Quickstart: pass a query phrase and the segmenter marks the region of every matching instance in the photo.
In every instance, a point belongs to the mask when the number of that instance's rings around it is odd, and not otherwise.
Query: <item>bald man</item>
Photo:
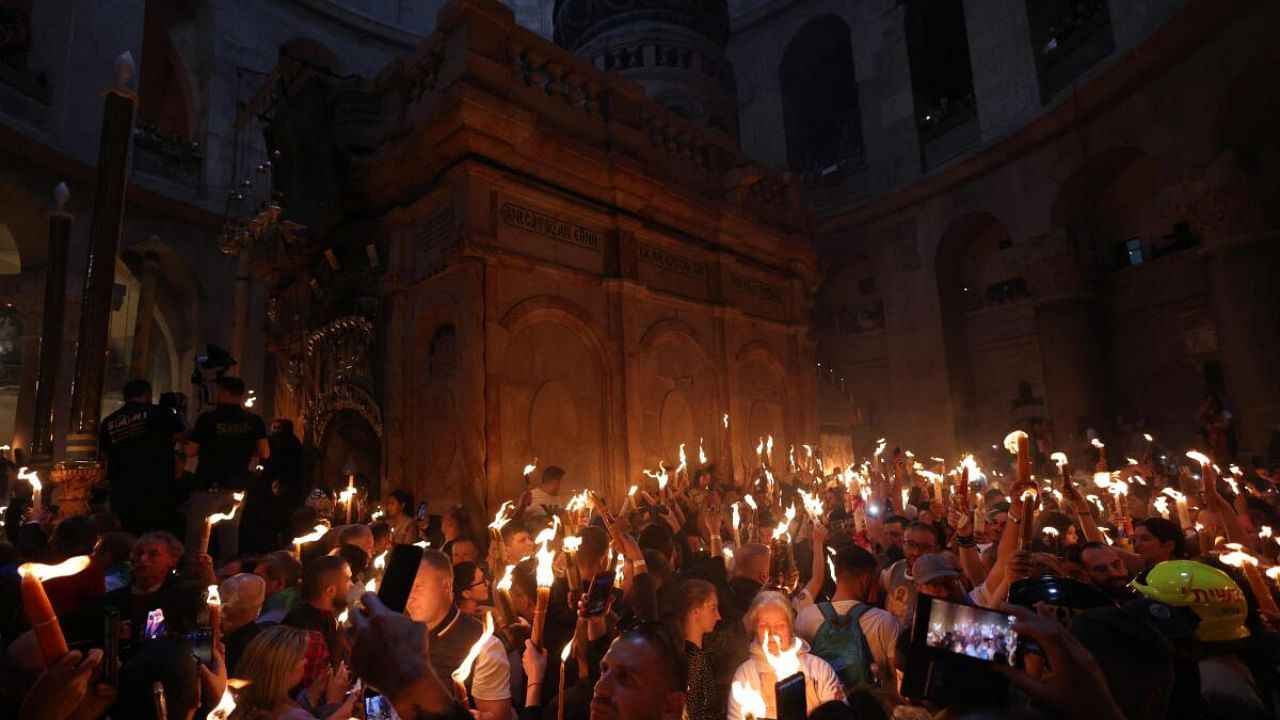
[[[263,605],[266,594],[266,582],[261,576],[251,573],[240,573],[230,577],[220,585],[219,592],[222,602],[221,620],[223,641],[225,645],[228,672],[233,672],[243,651],[263,627],[255,622]]]

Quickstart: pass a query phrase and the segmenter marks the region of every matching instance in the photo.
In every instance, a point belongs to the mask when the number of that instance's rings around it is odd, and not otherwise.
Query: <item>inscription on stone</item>
[[[772,303],[780,303],[782,298],[782,289],[754,278],[734,273],[731,277],[731,283],[733,287],[754,296]]]
[[[452,209],[446,208],[418,225],[413,240],[410,284],[419,282],[441,271],[444,267],[446,258],[456,248],[456,239],[453,232],[454,219]]]
[[[641,263],[654,266],[667,271],[688,276],[700,280],[705,280],[707,273],[706,264],[700,261],[680,256],[646,244],[640,243],[638,247],[638,256]]]
[[[503,204],[500,210],[500,217],[506,225],[595,251],[600,251],[601,235],[597,231],[571,223],[566,222],[513,203],[508,202]]]

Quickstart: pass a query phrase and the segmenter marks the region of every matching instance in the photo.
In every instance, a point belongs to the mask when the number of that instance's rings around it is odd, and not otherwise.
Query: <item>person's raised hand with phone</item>
[[[1006,604],[1001,609],[1016,618],[1011,628],[1019,634],[1037,640],[1048,662],[1050,670],[1042,678],[1036,678],[1019,669],[995,665],[996,670],[1043,708],[1066,720],[1124,720],[1124,716],[1111,694],[1101,668],[1091,653],[1056,619],[1039,615],[1030,609]]]

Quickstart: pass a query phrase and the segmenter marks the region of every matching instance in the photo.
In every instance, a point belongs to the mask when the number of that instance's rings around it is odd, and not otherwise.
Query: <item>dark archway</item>
[[[825,176],[846,166],[859,164],[865,159],[850,28],[842,19],[829,15],[813,19],[800,30],[787,46],[781,65],[781,82],[789,168],[811,178]]]
[[[1052,227],[1064,229],[1078,256],[1087,266],[1101,270],[1110,270],[1140,264],[1197,244],[1182,219],[1170,216],[1159,201],[1159,190],[1163,183],[1163,171],[1150,156],[1135,148],[1119,147],[1093,155],[1064,182],[1054,201],[1051,218]]]
[[[959,0],[912,0],[905,4],[905,27],[917,124],[921,137],[925,168],[934,167],[977,141],[976,107],[963,1]],[[962,127],[972,120],[972,130],[929,152],[930,142]]]
[[[358,484],[367,487],[371,497],[379,496],[382,456],[381,442],[370,422],[357,411],[345,408],[336,410],[326,425],[311,472],[313,486],[335,488],[342,484],[348,471],[355,471]]]

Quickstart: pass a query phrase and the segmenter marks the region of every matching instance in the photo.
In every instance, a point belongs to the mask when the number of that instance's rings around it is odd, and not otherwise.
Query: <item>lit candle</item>
[[[221,641],[221,627],[220,623],[221,617],[221,604],[219,592],[217,585],[209,585],[207,589],[207,596],[206,601],[209,614],[209,621],[212,633],[212,646],[216,648]]]
[[[1026,488],[1021,495],[1023,506],[1022,511],[1020,540],[1019,549],[1029,550],[1031,545],[1038,492],[1035,487],[1031,486]]]
[[[573,639],[571,638],[565,645],[560,655],[561,663],[559,677],[557,708],[557,720],[564,720],[564,716],[565,700],[564,695],[565,691],[567,662],[572,651]]]
[[[42,484],[36,471],[28,471],[28,467],[24,466],[18,469],[18,479],[27,481],[30,485],[32,489],[32,501],[33,503],[32,512],[33,518],[37,511],[39,511],[42,505]]]
[[[295,554],[300,563],[302,560],[302,551],[305,544],[319,540],[328,532],[329,528],[323,524],[314,525],[313,532],[297,537],[292,540],[295,550]]]
[[[553,564],[555,556],[555,551],[549,549],[549,545],[554,539],[556,532],[554,525],[541,531],[535,541],[541,546],[535,553],[537,558],[536,573],[537,594],[531,632],[531,639],[535,647],[541,649],[550,589],[554,581],[554,575]]]
[[[744,683],[733,681],[731,688],[731,695],[741,709],[746,720],[760,720],[765,717],[768,711],[763,697],[760,691]]]
[[[224,521],[233,519],[245,495],[245,492],[237,492],[233,494],[234,505],[228,513],[215,513],[206,517],[200,541],[199,550],[199,554],[207,554],[211,536],[212,526]]]
[[[1280,614],[1280,611],[1258,566],[1258,559],[1237,543],[1228,543],[1225,547],[1230,551],[1219,555],[1220,562],[1241,569],[1254,595],[1259,611],[1273,615]]]
[[[1185,494],[1172,488],[1164,488],[1162,493],[1171,497],[1175,500],[1176,510],[1178,515],[1181,528],[1185,530],[1192,527],[1189,513],[1188,502]]]
[[[483,633],[477,641],[473,644],[460,665],[451,673],[457,701],[465,707],[469,706],[469,699],[465,684],[471,674],[473,665],[484,646],[493,635],[494,629],[492,614],[486,613]]]
[[[228,720],[237,706],[229,686],[224,691],[218,704],[210,712],[208,716],[208,720]],[[163,715],[158,717],[164,717]]]
[[[503,563],[507,562],[505,545],[502,535],[503,528],[511,521],[515,508],[514,502],[505,501],[495,515],[494,520],[488,527],[491,539],[491,552]]]
[[[514,564],[508,564],[501,578],[495,585],[498,600],[497,609],[504,627],[517,623],[518,617],[510,593],[513,578]]]
[[[566,534],[562,542],[568,587],[571,599],[581,592],[582,586],[580,571],[576,558],[577,553],[582,541],[580,537]]]
[[[77,574],[87,568],[90,562],[89,555],[74,557],[56,565],[47,565],[35,563],[25,563],[19,566],[18,571],[21,578],[21,595],[26,616],[37,641],[45,667],[50,667],[68,653],[68,647],[58,620],[43,586],[43,581]]]

